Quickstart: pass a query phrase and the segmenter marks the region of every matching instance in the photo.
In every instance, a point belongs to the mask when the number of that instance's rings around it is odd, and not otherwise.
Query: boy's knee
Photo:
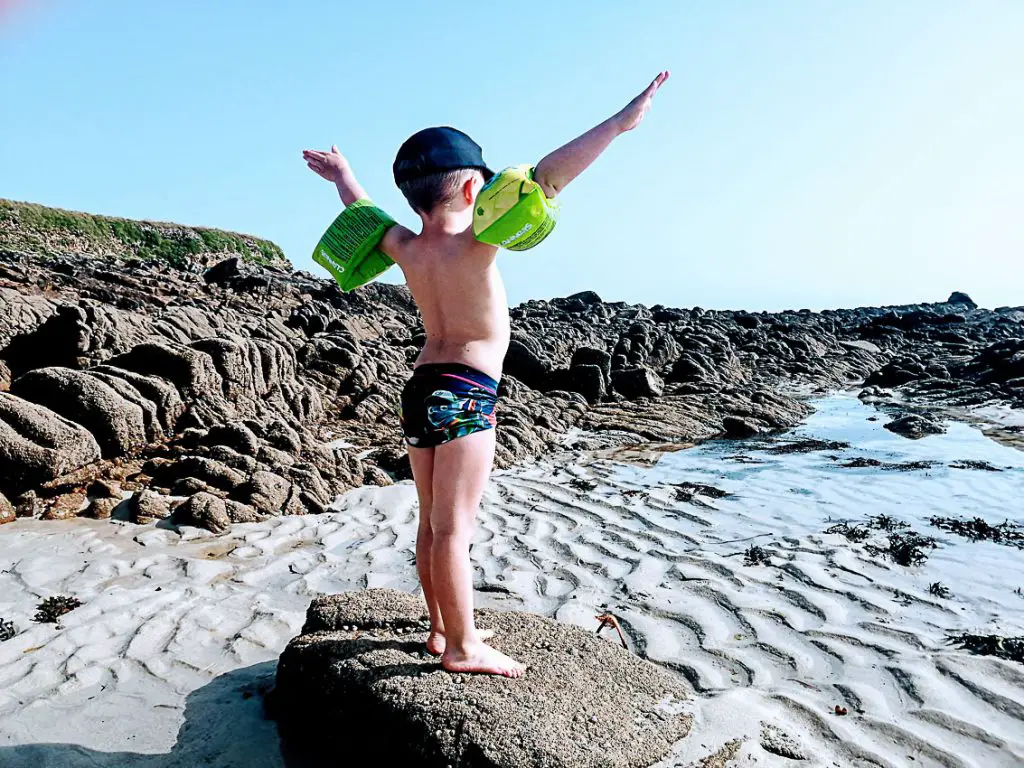
[[[468,537],[472,531],[472,520],[459,515],[443,514],[434,514],[430,520],[430,529],[435,541],[439,539],[448,539],[462,537]]]

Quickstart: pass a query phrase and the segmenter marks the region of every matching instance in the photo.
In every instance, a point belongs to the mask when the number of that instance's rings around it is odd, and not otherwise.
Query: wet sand
[[[1015,766],[1024,763],[1024,666],[1014,662],[972,655],[946,642],[952,632],[1024,635],[1024,552],[1012,546],[970,541],[928,525],[931,515],[1024,521],[1024,453],[994,442],[973,426],[950,422],[948,433],[912,442],[882,429],[888,417],[847,394],[823,399],[804,427],[769,441],[715,442],[678,452],[659,445],[599,454],[568,453],[495,475],[484,502],[474,553],[481,606],[525,609],[593,629],[598,612],[619,616],[633,651],[678,672],[693,686],[694,731],[665,766],[691,766],[718,752],[726,765],[795,765],[781,753],[803,754],[807,766]],[[340,498],[329,515],[239,525],[220,537],[202,531],[85,520],[50,522],[24,520],[0,528],[0,617],[12,620],[20,633],[0,645],[0,766],[297,765],[280,754],[275,726],[260,717],[260,693],[272,682],[275,658],[300,627],[311,595],[377,585],[414,591],[415,493],[409,483],[386,488],[360,488]],[[904,567],[866,548],[887,543],[884,530],[857,544],[825,530],[841,520],[856,525],[879,513],[894,516],[939,543],[922,565]],[[42,597],[73,594],[84,604],[54,625],[30,620]],[[803,452],[777,450],[808,438],[850,444]],[[952,468],[960,460],[984,462],[1003,471]],[[878,460],[879,466],[841,467],[855,459]],[[755,564],[746,556],[755,545],[767,563]],[[928,469],[891,468],[912,462],[932,462]],[[928,591],[937,582],[950,590],[947,598]]]

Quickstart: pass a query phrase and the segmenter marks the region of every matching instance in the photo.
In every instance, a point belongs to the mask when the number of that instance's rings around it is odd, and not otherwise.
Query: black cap
[[[419,131],[406,140],[399,149],[393,165],[394,178],[397,185],[436,173],[466,168],[480,169],[486,181],[492,177],[493,173],[484,162],[481,147],[462,131],[449,127],[433,127]]]

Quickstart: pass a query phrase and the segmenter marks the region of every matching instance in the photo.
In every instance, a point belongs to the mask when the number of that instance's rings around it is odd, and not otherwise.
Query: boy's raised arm
[[[622,110],[575,139],[549,154],[538,163],[534,172],[534,179],[541,187],[548,198],[553,198],[569,183],[589,167],[617,136],[636,127],[641,121],[649,108],[655,94],[660,87],[670,76],[667,70],[660,73],[644,91],[632,100]]]
[[[342,201],[346,207],[361,199],[369,199],[368,195],[358,182],[346,159],[339,151],[336,146],[332,145],[331,150],[326,152],[314,150],[304,150],[302,154],[308,167],[323,178],[335,184]]]

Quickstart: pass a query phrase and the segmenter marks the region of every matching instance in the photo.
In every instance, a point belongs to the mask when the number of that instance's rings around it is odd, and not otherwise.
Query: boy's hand
[[[312,150],[304,150],[303,155],[308,167],[323,178],[337,184],[342,178],[344,172],[349,168],[347,159],[338,151],[336,146],[332,145],[331,150],[327,152]]]
[[[647,112],[656,93],[660,87],[670,77],[670,72],[666,70],[660,73],[641,94],[636,97],[614,117],[620,131],[625,132],[633,129],[640,123]]]

